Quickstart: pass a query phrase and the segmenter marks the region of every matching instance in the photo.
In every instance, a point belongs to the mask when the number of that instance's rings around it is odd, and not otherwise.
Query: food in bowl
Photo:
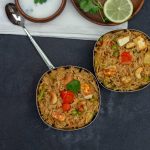
[[[40,81],[39,85],[37,89],[37,103],[39,112],[42,119],[45,122],[49,125],[55,128],[60,129],[76,129],[81,128],[89,124],[96,116],[99,110],[99,98],[100,98],[99,94],[99,90],[97,84],[93,75],[89,72],[82,69],[80,69],[76,67],[72,67],[64,68],[66,67],[61,67],[44,74]]]
[[[59,12],[57,11],[61,11],[58,9],[61,9],[62,5],[63,2],[64,4],[63,0],[16,0],[17,7],[24,17],[28,18],[26,19],[30,18],[30,20],[34,18],[35,19],[45,19],[51,17],[53,18],[54,16],[52,15],[57,14],[57,16]]]
[[[103,21],[105,23],[113,22],[114,23],[122,23],[126,21],[132,16],[133,12],[133,4],[131,0],[122,0],[124,1],[116,0],[97,0],[78,0],[77,3],[78,3],[80,8],[84,13],[88,13],[93,15],[97,15],[97,17]]]
[[[150,83],[150,40],[148,36],[147,36],[143,33],[139,31],[131,30],[120,30],[118,31],[113,31],[106,34],[101,37],[97,42],[95,46],[94,53],[94,66],[96,74],[100,82],[107,88],[116,91],[132,91],[140,89]]]

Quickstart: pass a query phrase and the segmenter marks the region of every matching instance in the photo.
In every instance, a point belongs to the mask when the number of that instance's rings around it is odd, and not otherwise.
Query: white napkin
[[[42,24],[40,23],[34,23],[27,21],[26,20],[25,24],[27,28],[31,33],[31,34],[36,36],[55,37],[67,38],[76,39],[91,40],[95,40],[101,35],[109,31],[117,29],[121,29],[126,28],[128,27],[128,23],[126,23],[116,26],[110,26],[112,27],[106,26],[102,26],[92,23],[85,19],[76,11],[71,2],[71,0],[67,0],[67,4],[65,8],[65,9],[60,16],[59,16],[54,20],[50,22]],[[0,0],[0,34],[10,34],[25,35],[24,31],[21,28],[10,23],[7,18],[5,12],[5,5],[10,2],[14,2],[14,0]]]

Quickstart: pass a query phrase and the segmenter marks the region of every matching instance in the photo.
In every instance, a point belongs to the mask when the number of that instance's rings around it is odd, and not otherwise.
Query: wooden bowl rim
[[[75,3],[76,0],[71,0],[73,4],[73,5],[79,14],[86,19],[91,22],[99,25],[106,26],[113,26],[125,23],[125,22],[130,20],[131,19],[140,11],[143,6],[145,1],[143,0],[141,2],[139,6],[136,10],[137,11],[134,11],[132,15],[129,19],[124,22],[120,23],[112,23],[114,22],[106,23],[100,22],[93,20],[86,15],[85,14],[76,4],[76,1]]]
[[[15,0],[15,3],[18,10],[21,14],[23,17],[32,22],[38,23],[42,23],[50,21],[54,19],[61,14],[64,9],[66,5],[67,0],[62,0],[62,2],[60,6],[56,12],[52,15],[48,17],[44,18],[35,18],[28,15],[23,11],[19,3],[19,0]]]

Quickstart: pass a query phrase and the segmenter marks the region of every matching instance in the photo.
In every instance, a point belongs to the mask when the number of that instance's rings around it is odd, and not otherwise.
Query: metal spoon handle
[[[24,31],[25,31],[29,38],[32,43],[40,55],[43,60],[50,70],[55,68],[48,58],[39,46],[31,35],[25,27],[24,25],[23,27]]]

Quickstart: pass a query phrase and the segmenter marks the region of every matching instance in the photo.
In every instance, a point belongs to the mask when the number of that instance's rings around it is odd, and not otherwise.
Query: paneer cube
[[[126,37],[121,37],[117,39],[117,42],[119,46],[123,46],[129,42],[130,38],[129,36],[124,36]]]
[[[145,41],[143,37],[139,36],[133,40],[136,45],[138,50],[140,51],[145,49],[146,47],[147,49],[147,46]]]
[[[86,99],[91,99],[93,96],[93,94],[90,94],[83,97]]]
[[[145,55],[144,60],[144,64],[146,64],[150,65],[150,52],[147,52]]]

